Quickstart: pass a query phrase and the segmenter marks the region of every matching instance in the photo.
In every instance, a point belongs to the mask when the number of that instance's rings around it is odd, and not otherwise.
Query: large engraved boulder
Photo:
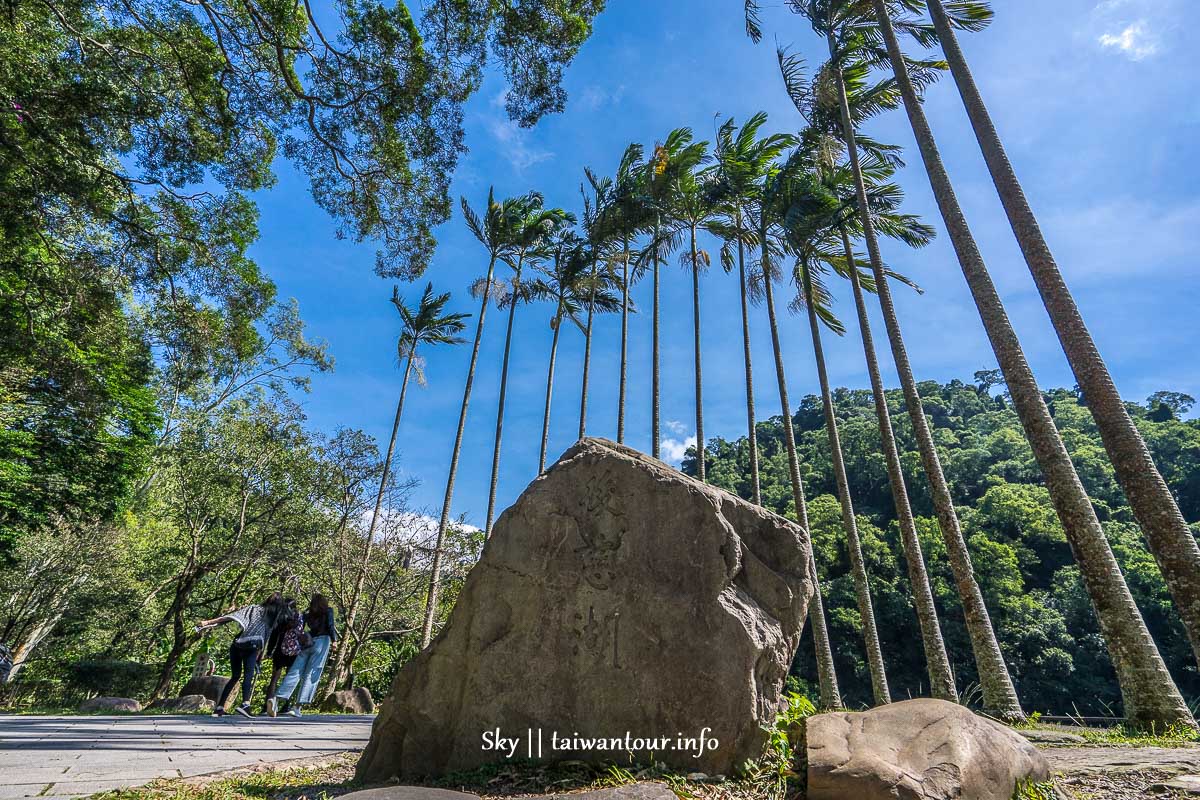
[[[1046,780],[1050,773],[1048,762],[1036,748],[1017,732],[954,703],[933,699],[917,699],[881,706],[865,712],[826,713],[809,718],[806,726],[807,800],[968,800],[1009,800],[1020,783]]]
[[[807,534],[795,524],[629,449],[604,440],[586,438],[572,447],[501,515],[446,624],[431,645],[401,669],[380,709],[369,744],[358,766],[358,778],[370,781],[433,776],[512,758],[659,761],[687,771],[730,774],[743,760],[759,755],[766,740],[762,727],[773,722],[813,591]]]

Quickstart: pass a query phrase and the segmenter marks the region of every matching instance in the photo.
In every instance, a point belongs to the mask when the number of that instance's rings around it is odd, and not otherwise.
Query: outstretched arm
[[[203,620],[197,623],[194,630],[199,633],[222,624],[232,621],[232,618],[227,616],[223,616],[208,620]]]

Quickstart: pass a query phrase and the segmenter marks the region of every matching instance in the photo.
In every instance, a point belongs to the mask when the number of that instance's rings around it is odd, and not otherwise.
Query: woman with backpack
[[[286,601],[288,609],[287,617],[278,624],[267,643],[266,656],[271,660],[272,669],[264,703],[264,714],[275,718],[277,711],[276,692],[280,679],[293,664],[304,645],[311,641],[304,629],[303,619],[296,607],[296,600],[289,597]]]
[[[235,685],[241,681],[242,703],[234,710],[241,715],[250,718],[250,703],[254,682],[266,643],[277,625],[287,614],[287,604],[279,592],[275,592],[260,604],[247,605],[220,617],[199,622],[194,630],[199,633],[229,622],[236,622],[242,630],[231,644],[229,652],[231,673],[216,705],[213,716],[224,716],[225,705]]]
[[[319,593],[313,595],[308,608],[303,615],[304,624],[311,639],[310,643],[302,649],[280,685],[278,695],[285,703],[282,713],[297,718],[301,716],[303,706],[312,702],[330,650],[337,637],[337,633],[333,609],[324,595]],[[291,697],[299,685],[299,692],[295,703],[291,703]]]

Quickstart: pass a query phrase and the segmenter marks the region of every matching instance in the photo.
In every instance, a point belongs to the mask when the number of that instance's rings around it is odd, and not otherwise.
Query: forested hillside
[[[995,372],[976,372],[975,384],[922,382],[920,388],[985,598],[1025,710],[1061,714],[1107,715],[1120,713],[1119,689],[1084,588],[1026,439]],[[842,442],[893,697],[927,694],[925,665],[870,390],[839,389],[834,393]],[[1200,696],[1200,683],[1188,643],[1159,572],[1116,482],[1091,415],[1078,392],[1060,389],[1046,393],[1050,408],[1148,625],[1182,692],[1191,702]],[[871,690],[819,396],[805,396],[793,419],[809,504],[808,512],[842,690],[848,705],[870,704]],[[975,667],[957,595],[900,391],[888,392],[892,416],[903,454],[905,473],[949,651],[960,689],[974,684]],[[1200,420],[1184,418],[1194,402],[1188,395],[1161,391],[1130,410],[1193,531],[1200,532]],[[776,511],[794,516],[781,420],[777,417],[757,425],[763,502]],[[709,481],[750,498],[747,441],[709,440],[707,470]],[[794,671],[813,688],[817,684],[810,629],[806,633]],[[695,474],[694,453],[682,467]]]

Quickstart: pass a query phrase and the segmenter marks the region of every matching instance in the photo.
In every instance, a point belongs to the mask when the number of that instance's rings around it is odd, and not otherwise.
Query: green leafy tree
[[[550,257],[552,250],[552,236],[574,224],[574,216],[560,209],[544,209],[542,195],[535,192],[526,196],[531,201],[523,210],[522,215],[509,230],[506,251],[499,257],[514,271],[506,301],[509,310],[502,364],[488,504],[484,532],[486,538],[490,536],[494,519],[500,464],[501,449],[513,326],[517,307],[536,298],[532,283],[522,278],[525,267],[534,267]]]
[[[735,247],[741,314],[747,414],[747,433],[752,500],[757,504],[761,504],[758,456],[749,317],[749,297],[747,277],[746,250],[755,246],[758,232],[753,223],[755,203],[761,202],[762,179],[777,158],[794,142],[794,138],[786,134],[776,134],[759,139],[758,132],[766,122],[766,113],[760,112],[747,120],[735,134],[736,122],[728,119],[718,130],[714,151],[716,168],[714,192],[717,201],[714,218],[705,228],[723,241],[720,256],[722,266],[727,273],[733,270]]]
[[[776,197],[776,211],[783,223],[788,250],[796,256],[796,266],[793,276],[798,288],[795,306],[804,310],[809,322],[835,479],[855,587],[855,596],[862,624],[862,634],[868,658],[875,704],[885,704],[891,701],[863,552],[841,446],[835,408],[831,396],[820,331],[822,323],[839,334],[844,328],[831,309],[831,297],[823,282],[813,277],[813,270],[834,257],[829,248],[830,229],[840,204],[837,197],[825,190],[817,178],[808,154],[802,148],[792,155],[792,178],[787,189]]]
[[[793,429],[786,375],[774,298],[774,284],[780,277],[775,257],[782,254],[777,242],[780,216],[776,211],[784,204],[792,182],[795,178],[795,163],[789,163],[784,169],[772,168],[763,175],[763,189],[756,219],[760,252],[758,271],[769,322],[780,402],[784,450],[786,457],[793,510],[796,519],[805,531],[810,530],[805,491]],[[824,708],[836,708],[842,705],[826,618],[824,601],[814,548],[810,547],[810,568],[814,577],[814,594],[809,616],[812,625],[819,686],[819,705]]]
[[[1200,548],[1120,396],[1111,375],[1063,277],[1000,138],[956,37],[955,29],[980,30],[992,20],[991,4],[977,0],[945,4],[940,0],[926,0],[932,23],[1006,215],[1080,388],[1097,425],[1115,473],[1180,610],[1195,656],[1200,661]]]
[[[382,467],[377,495],[363,546],[362,561],[343,617],[351,627],[357,613],[377,528],[381,517],[409,380],[416,367],[419,381],[423,379],[417,353],[420,346],[455,345],[465,342],[458,334],[464,331],[469,314],[446,313],[445,309],[450,300],[450,293],[435,294],[431,282],[426,287],[416,307],[409,307],[400,296],[398,287],[394,287],[391,301],[401,316],[403,329],[397,341],[397,356],[405,365],[392,429]]]
[[[1135,726],[1195,725],[1194,719],[1169,674],[1120,571],[1119,566],[1045,402],[957,200],[901,49],[888,4],[882,0],[872,0],[872,7],[934,192],[961,266],[1031,446],[1041,468],[1095,608],[1122,686],[1126,715]]]
[[[624,443],[628,364],[629,315],[633,309],[630,298],[631,284],[640,277],[641,270],[637,269],[631,254],[631,242],[643,229],[648,207],[644,201],[645,169],[642,146],[632,142],[625,150],[610,188],[608,202],[597,204],[597,219],[590,229],[589,237],[602,240],[609,239],[619,240],[621,244],[619,258],[622,301],[619,381],[618,385],[617,442]]]
[[[539,474],[545,471],[549,437],[556,358],[562,325],[567,320],[582,331],[586,328],[579,317],[585,304],[594,310],[596,295],[591,291],[594,261],[582,241],[574,231],[561,229],[550,244],[552,255],[547,263],[536,267],[541,276],[531,284],[530,291],[535,297],[552,301],[555,305],[550,320],[552,339],[548,362],[546,390],[539,456]]]
[[[474,284],[471,291],[480,299],[480,306],[455,437],[452,449],[444,499],[434,545],[430,575],[422,626],[421,647],[426,646],[431,639],[434,620],[438,607],[439,582],[441,577],[442,549],[450,523],[452,502],[468,410],[489,301],[498,289],[501,293],[497,299],[504,299],[504,286],[494,279],[496,262],[511,251],[513,231],[541,202],[541,197],[531,194],[496,202],[493,189],[489,189],[486,209],[482,217],[471,209],[465,198],[460,201],[466,225],[488,252],[488,266],[485,275]]]
[[[711,260],[709,254],[697,246],[697,233],[713,219],[719,186],[716,182],[713,169],[705,166],[709,160],[707,141],[690,145],[686,150],[689,159],[694,161],[690,170],[680,172],[670,188],[666,208],[669,212],[669,224],[681,234],[685,232],[688,238],[688,249],[681,254],[681,264],[691,275],[692,283],[694,354],[694,389],[697,442],[695,451],[697,476],[702,482],[706,481],[704,453],[705,449],[704,429],[700,297],[700,276],[708,269]]]
[[[693,142],[693,134],[690,128],[679,128],[671,131],[663,142],[656,144],[652,159],[645,165],[642,198],[647,215],[652,217],[651,238],[645,253],[651,262],[652,284],[652,354],[651,453],[656,459],[660,453],[661,426],[660,323],[660,279],[659,268],[664,252],[668,251],[677,243],[679,231],[672,229],[669,222],[676,217],[680,183],[691,181],[693,173],[705,161],[707,142]]]
[[[618,199],[615,193],[616,184],[611,178],[599,176],[589,168],[585,168],[585,178],[591,194],[581,185],[583,208],[581,228],[591,263],[590,271],[586,279],[587,311],[584,333],[585,340],[581,387],[578,437],[582,439],[586,433],[586,428],[594,315],[597,310],[612,312],[622,310],[623,336],[627,336],[627,321],[630,308],[627,286],[628,273],[625,269],[626,281],[619,281],[615,267],[618,262],[622,265],[628,264],[628,239],[606,227],[607,218]],[[612,297],[610,291],[619,285],[622,296],[618,305],[604,305],[603,298]],[[622,171],[628,173],[631,167],[623,164]],[[623,354],[627,345],[627,339],[623,339],[622,348]],[[623,250],[617,251],[618,244],[623,245]],[[598,308],[597,299],[603,301]]]

